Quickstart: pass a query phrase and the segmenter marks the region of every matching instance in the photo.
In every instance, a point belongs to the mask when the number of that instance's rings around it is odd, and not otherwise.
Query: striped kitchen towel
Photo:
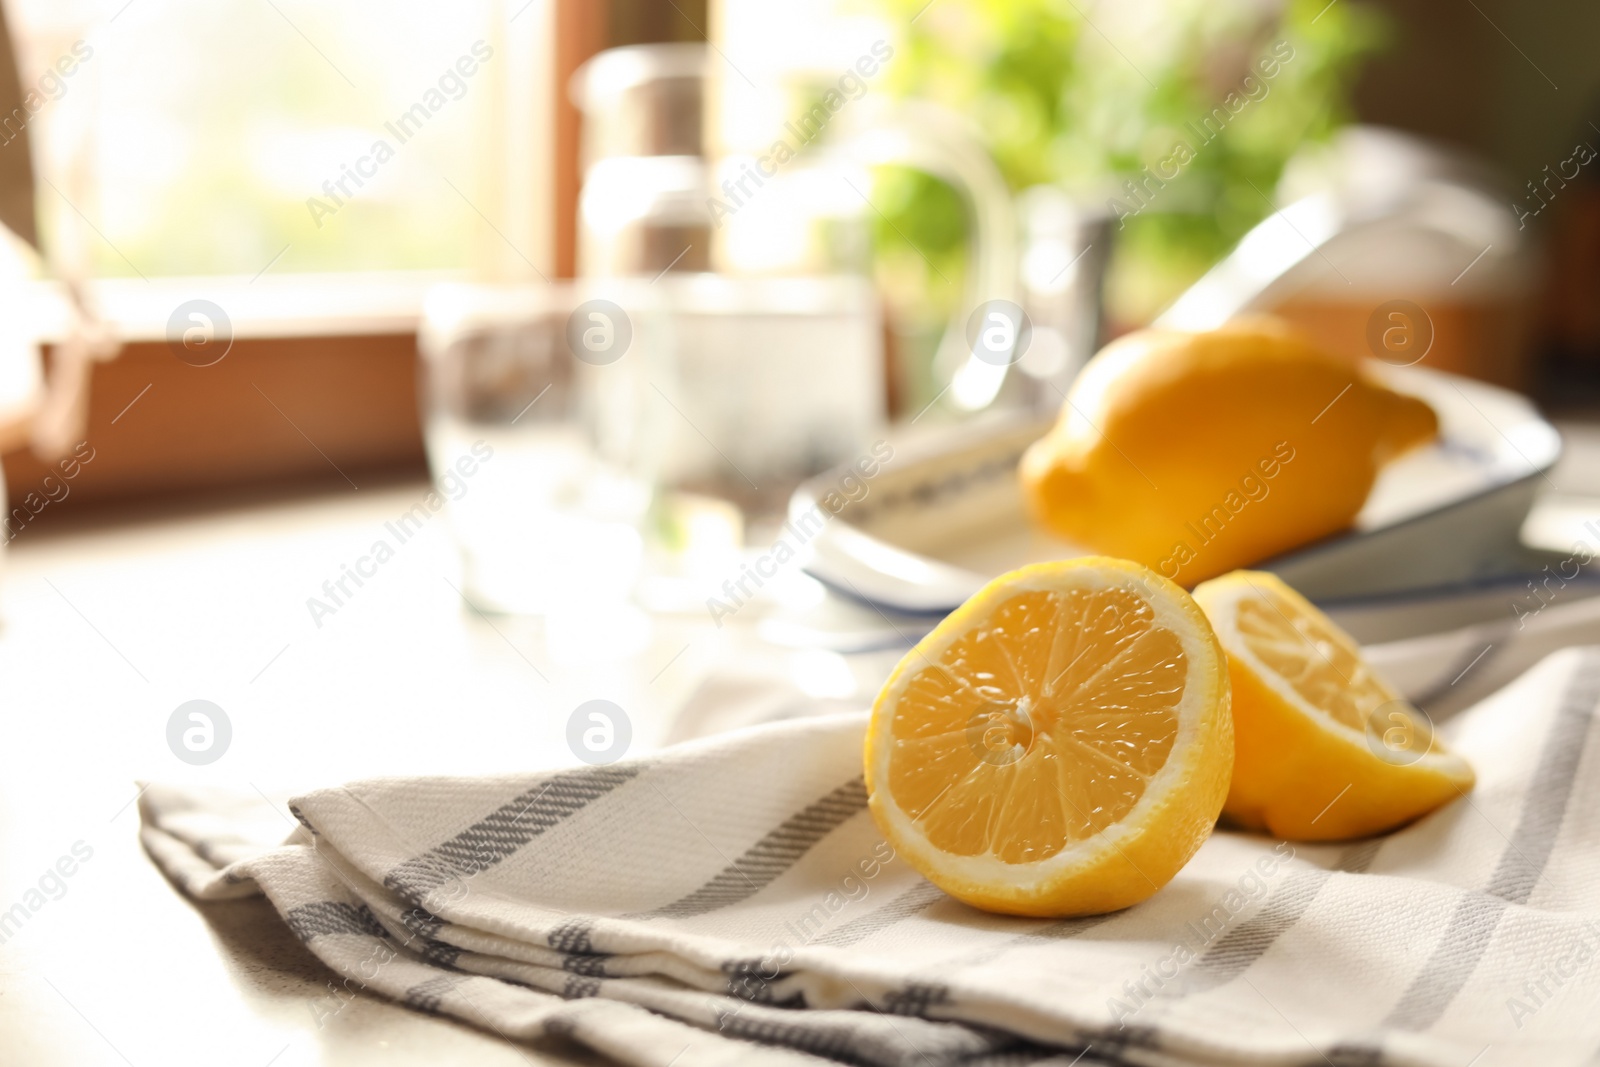
[[[142,797],[144,843],[157,862],[190,895],[209,900],[265,892],[294,934],[341,977],[311,1008],[324,1024],[363,991],[471,1023],[515,1042],[561,1034],[629,1065],[857,1063],[871,1065],[1090,1064],[1382,1064],[1451,1067],[1589,1063],[1600,1032],[1600,742],[1595,738],[1600,648],[1557,651],[1444,730],[1480,774],[1473,793],[1388,837],[1319,847],[1218,831],[1177,878],[1144,904],[1110,915],[1053,922],[983,914],[942,895],[893,854],[868,815],[860,773],[863,714],[831,715],[768,725],[675,747],[634,763],[506,777],[372,780],[309,794],[291,803],[300,827],[280,846],[251,841],[264,802],[150,787]]]

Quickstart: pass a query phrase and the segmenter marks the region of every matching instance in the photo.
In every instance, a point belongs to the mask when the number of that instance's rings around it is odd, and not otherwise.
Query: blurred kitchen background
[[[720,585],[772,542],[802,482],[869,456],[893,426],[898,447],[975,420],[1038,420],[1056,412],[1079,365],[1106,339],[1154,320],[1203,325],[1237,309],[1276,310],[1349,353],[1454,372],[1533,395],[1571,442],[1588,440],[1600,383],[1600,72],[1587,53],[1600,27],[1594,5],[1424,0],[1021,0],[467,0],[454,4],[229,0],[13,0],[6,5],[21,104],[0,134],[8,242],[1,279],[0,432],[13,542],[143,517],[412,482],[432,469],[465,561],[465,597],[482,611],[539,614],[581,596],[688,613],[746,598]],[[994,308],[1012,316],[1013,335],[986,355],[977,339]],[[1600,493],[1568,456],[1561,494]],[[466,472],[475,443],[497,458]]]

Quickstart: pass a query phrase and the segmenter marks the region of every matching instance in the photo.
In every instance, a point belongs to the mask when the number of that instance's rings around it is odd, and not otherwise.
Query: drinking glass
[[[650,501],[650,420],[641,417],[644,384],[662,353],[655,317],[641,288],[609,281],[604,291],[579,283],[441,286],[429,294],[421,332],[423,419],[429,464],[463,556],[464,596],[483,611],[545,616],[572,607],[597,608],[626,601],[637,578],[643,552],[638,528]]]

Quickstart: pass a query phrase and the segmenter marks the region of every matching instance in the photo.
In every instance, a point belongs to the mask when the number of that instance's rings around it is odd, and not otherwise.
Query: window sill
[[[427,292],[437,284],[465,279],[465,271],[417,271],[239,276],[217,276],[96,279],[88,284],[88,299],[119,340],[130,343],[165,341],[169,318],[182,303],[199,298],[212,301],[227,314],[234,339],[389,335],[415,333]],[[70,304],[65,287],[55,280],[30,282],[25,305],[33,338],[46,343],[62,339],[70,321]]]
[[[116,359],[92,365],[86,439],[98,457],[73,482],[70,499],[26,523],[33,537],[87,506],[248,490],[252,486],[333,484],[344,488],[399,476],[425,474],[416,385],[416,333],[426,292],[437,283],[462,279],[464,272],[420,272],[203,278],[101,279],[90,284],[88,297],[123,347]],[[196,299],[214,300],[228,316],[233,341],[222,359],[205,367],[193,367],[175,356],[167,344],[167,322],[183,303]],[[0,291],[0,298],[18,312],[17,327],[44,345],[63,338],[71,317],[67,291],[59,282],[32,282],[24,293]],[[52,472],[52,465],[22,448],[6,452],[3,466],[13,509]]]

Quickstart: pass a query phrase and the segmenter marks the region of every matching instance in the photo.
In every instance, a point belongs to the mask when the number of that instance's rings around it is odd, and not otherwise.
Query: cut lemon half
[[[1227,653],[1232,683],[1236,749],[1234,776],[1225,811],[1238,824],[1295,840],[1340,840],[1383,832],[1413,820],[1470,789],[1475,779],[1469,764],[1443,747],[1426,717],[1364,663],[1356,643],[1306,599],[1275,576],[1264,572],[1236,571],[1200,585],[1194,593]]]
[[[1151,896],[1183,866],[1210,834],[1226,795],[1232,764],[1232,732],[1225,658],[1201,610],[1181,587],[1137,564],[1101,556],[1028,566],[995,579],[939,624],[901,661],[875,701],[866,742],[865,774],[872,813],[891,845],[930,881],[958,899],[987,910],[1036,916],[1097,914],[1126,907]]]

